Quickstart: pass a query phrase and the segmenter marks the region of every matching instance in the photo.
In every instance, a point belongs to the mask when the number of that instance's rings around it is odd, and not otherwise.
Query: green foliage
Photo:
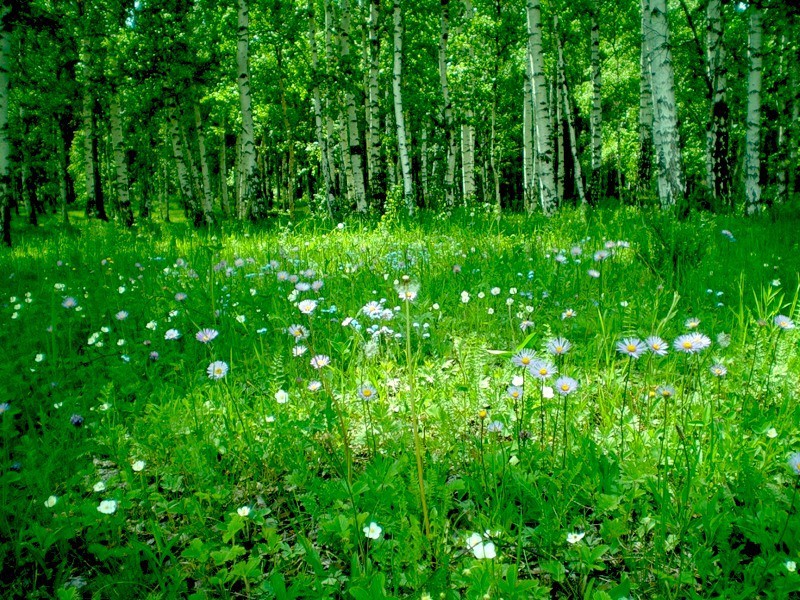
[[[7,355],[0,369],[5,395],[0,421],[0,519],[3,595],[9,598],[151,597],[366,598],[567,598],[696,597],[791,597],[800,591],[800,578],[790,567],[800,559],[798,476],[785,461],[797,448],[798,339],[796,330],[776,325],[776,315],[798,320],[798,249],[791,237],[798,223],[690,214],[680,222],[647,210],[565,210],[552,219],[486,214],[478,208],[442,216],[423,212],[409,222],[399,192],[382,219],[345,220],[342,229],[318,220],[214,234],[193,232],[177,224],[128,233],[108,224],[88,223],[75,234],[27,238],[0,257],[0,341]],[[521,398],[513,399],[507,388],[524,372],[509,359],[526,348],[578,381],[578,390],[565,399],[525,372]],[[620,338],[659,335],[669,342],[670,354],[629,359],[616,350]],[[694,354],[679,353],[670,342],[688,330],[708,334],[712,347]],[[406,274],[420,286],[414,302],[403,304],[394,285]],[[412,405],[418,416],[423,485],[419,484],[411,415]],[[551,356],[545,346],[558,335],[573,343],[567,355]],[[218,380],[208,377],[211,362],[226,361],[230,371]],[[219,333],[205,344],[194,337],[204,327]],[[378,320],[363,310],[372,300],[382,306]],[[330,356],[330,366],[313,368],[314,355]],[[367,403],[359,393],[368,382],[377,392]],[[432,527],[426,536],[421,486]],[[308,337],[289,335],[293,324],[307,328]],[[727,376],[714,377],[708,367],[724,364]],[[312,299],[318,304],[305,315],[298,302]]]

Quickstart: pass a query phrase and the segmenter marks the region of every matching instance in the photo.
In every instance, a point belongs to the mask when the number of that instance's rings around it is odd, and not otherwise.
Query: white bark
[[[754,3],[747,9],[751,11],[749,23],[748,52],[749,65],[748,80],[748,95],[746,125],[745,169],[746,183],[745,190],[746,202],[746,214],[753,214],[761,211],[760,161],[760,128],[762,69],[762,53],[761,49],[762,33],[762,12]]]
[[[403,110],[402,91],[402,36],[403,32],[400,0],[394,0],[393,7],[393,86],[395,118],[398,144],[398,153],[400,159],[403,183],[403,190],[404,200],[409,213],[414,213],[414,204],[410,163],[407,144],[405,121]]]
[[[420,147],[421,161],[421,172],[420,176],[422,188],[422,205],[426,207],[429,196],[428,191],[429,191],[428,182],[428,140],[427,142],[428,132],[427,123],[425,122],[422,126]]]
[[[557,82],[554,87],[551,87],[551,105],[554,104],[556,108],[555,113],[555,120],[554,135],[556,146],[556,183],[557,197],[563,202],[565,187],[565,151],[564,128],[562,109],[562,88]]]
[[[259,185],[257,179],[257,160],[255,143],[250,82],[249,59],[249,16],[247,0],[238,0],[237,80],[242,121],[241,140],[241,197],[237,205],[237,218],[242,220],[251,214],[256,203],[256,198],[259,193]]]
[[[208,165],[207,160],[205,142],[205,136],[203,132],[201,114],[199,105],[194,104],[194,112],[195,128],[198,141],[199,158],[200,162],[203,191],[202,202],[202,210],[205,223],[209,225],[213,223],[213,196]]]
[[[649,188],[651,179],[654,140],[653,125],[654,121],[649,54],[649,7],[648,0],[641,0],[642,15],[641,20],[640,62],[639,97],[639,152],[637,174],[637,185],[640,191],[644,191]]]
[[[654,131],[657,159],[660,203],[662,208],[667,209],[683,199],[684,189],[676,103],[674,88],[674,74],[670,44],[666,0],[649,0],[649,36],[650,62],[655,116]]]
[[[581,204],[586,204],[586,198],[583,181],[582,170],[577,147],[577,142],[571,105],[569,98],[569,89],[566,81],[563,45],[560,38],[558,40],[558,75],[562,94],[564,112],[566,117],[570,141],[571,154],[573,159],[574,178],[576,190]]]
[[[118,212],[124,224],[129,227],[133,225],[133,215],[131,207],[129,192],[129,183],[126,160],[126,155],[122,130],[122,118],[118,92],[112,91],[110,102],[110,117],[113,151],[116,175],[117,206]]]
[[[523,95],[523,176],[524,198],[524,210],[529,214],[533,211],[535,190],[534,185],[534,164],[532,119],[533,103],[532,87],[530,76],[530,61],[526,58]]]
[[[590,196],[593,202],[597,202],[602,194],[601,185],[602,145],[602,106],[601,97],[602,85],[599,48],[600,44],[600,35],[597,11],[599,3],[596,3],[591,15],[591,54],[590,58],[592,77],[592,106],[590,118],[591,134],[591,173]]]
[[[549,118],[549,105],[547,95],[547,88],[542,45],[541,11],[540,0],[527,0],[527,23],[529,56],[533,85],[533,93],[535,110],[534,117],[536,136],[537,166],[540,196],[540,204],[545,215],[550,216],[556,212],[558,202],[553,165],[552,131]]]
[[[474,112],[470,105],[464,112],[465,116],[464,122],[461,126],[462,181],[462,187],[463,201],[465,205],[472,200],[476,194],[475,173],[475,139]],[[463,0],[464,10],[464,18],[465,22],[471,21],[474,16],[474,9],[471,0]],[[474,49],[468,42],[468,48],[470,61],[473,65],[475,61]]]
[[[351,164],[352,174],[352,182],[357,212],[365,212],[367,208],[362,161],[362,152],[355,103],[355,97],[350,88],[353,84],[353,76],[350,52],[350,13],[348,0],[342,0],[341,7],[341,29],[339,33],[340,43],[340,52],[345,84],[345,99],[347,114],[348,155]]]
[[[227,176],[228,171],[227,162],[226,136],[225,125],[225,119],[223,115],[221,127],[219,163],[221,204],[221,206],[225,218],[230,216],[230,209]]]
[[[712,96],[712,103],[707,142],[707,175],[710,189],[714,198],[728,204],[730,197],[730,189],[731,185],[729,147],[729,110],[726,96],[727,90],[727,77],[726,54],[723,38],[723,23],[721,9],[721,0],[709,0],[706,11],[707,19],[707,51],[708,79],[711,84]]]
[[[443,113],[444,117],[446,153],[446,167],[444,184],[445,192],[445,203],[447,207],[454,207],[454,187],[456,156],[458,151],[453,122],[452,102],[450,96],[447,69],[447,51],[449,35],[449,0],[441,0],[441,28],[439,44],[439,69],[440,83],[444,105]]]
[[[177,111],[174,100],[170,100],[168,107],[168,115],[173,156],[175,162],[178,178],[179,187],[184,200],[184,205],[187,209],[187,213],[194,219],[197,212],[196,199],[185,159],[181,137],[180,125],[178,120]]]
[[[380,38],[378,28],[378,24],[380,8],[380,0],[370,0],[370,7],[368,28],[369,32],[369,66],[367,108],[368,148],[368,175],[371,200],[383,196],[380,153],[381,141],[379,110],[379,88],[378,84],[380,49]]]

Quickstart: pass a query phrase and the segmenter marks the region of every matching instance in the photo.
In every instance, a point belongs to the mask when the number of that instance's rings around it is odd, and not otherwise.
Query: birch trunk
[[[340,113],[338,121],[340,148],[344,168],[347,196],[351,203],[355,201],[355,188],[353,170],[353,163],[351,159],[344,113]]]
[[[414,210],[414,205],[410,164],[406,136],[405,117],[403,112],[402,89],[402,18],[399,0],[394,0],[393,7],[393,86],[395,119],[398,145],[398,152],[400,160],[402,173],[404,201],[410,215]]]
[[[252,110],[249,63],[249,16],[247,0],[238,0],[237,80],[242,121],[241,138],[241,198],[237,205],[237,218],[241,220],[257,213],[256,206],[260,192],[257,171],[257,161]]]
[[[476,194],[475,173],[475,137],[474,114],[472,106],[468,106],[465,112],[465,120],[461,127],[462,176],[462,185],[463,201],[465,205],[472,200],[473,200]],[[474,9],[471,0],[463,0],[464,8],[464,20],[467,22],[471,21],[474,15]],[[468,44],[468,50],[471,64],[475,62],[475,56],[473,47]]]
[[[654,104],[655,117],[654,130],[658,130],[655,134],[660,203],[664,210],[683,200],[684,188],[678,127],[677,112],[674,89],[674,74],[670,44],[666,0],[649,0],[649,35],[650,65],[652,77],[651,81]]]
[[[534,204],[534,184],[533,186],[534,172],[533,139],[532,120],[533,99],[530,75],[530,61],[526,55],[523,96],[523,185],[524,209],[527,214],[531,214]]]
[[[395,187],[397,180],[397,164],[391,147],[387,145],[386,150],[387,178],[389,187]],[[394,127],[392,116],[393,110],[387,113],[385,121],[385,134],[387,139],[390,139],[393,133]],[[388,105],[390,101],[390,92],[388,88],[385,91],[385,101]]]
[[[10,145],[8,131],[9,85],[11,62],[11,45],[10,2],[6,0],[0,4],[0,233],[3,243],[7,246],[11,247],[11,229],[10,225],[11,215],[11,186],[9,180]]]
[[[591,179],[589,189],[589,197],[594,204],[603,196],[602,183],[602,105],[601,98],[602,85],[599,48],[600,44],[600,36],[597,10],[598,6],[596,4],[591,14],[591,53],[590,57],[592,77],[592,106],[590,119],[591,131]]]
[[[749,69],[748,76],[748,94],[746,128],[745,170],[746,182],[745,186],[746,206],[746,214],[750,215],[760,212],[761,208],[760,163],[760,114],[761,110],[762,58],[761,44],[762,38],[762,12],[756,4],[752,4],[748,7],[751,12],[749,23],[748,50]]]
[[[384,182],[381,166],[381,140],[379,102],[379,88],[378,83],[380,51],[379,21],[380,7],[380,0],[371,0],[368,26],[369,32],[369,62],[367,107],[368,141],[368,168],[369,194],[370,200],[381,203],[385,195]]]
[[[220,152],[219,155],[219,180],[220,186],[221,208],[223,213],[226,218],[230,216],[229,189],[228,191],[227,174],[228,172],[227,161],[226,134],[225,129],[225,119],[223,115],[221,126]]]
[[[57,159],[58,163],[57,167],[59,190],[59,208],[63,224],[68,226],[69,222],[68,210],[69,196],[68,188],[69,184],[67,166],[67,154],[65,142],[63,134],[57,120],[54,120],[53,126],[53,130],[57,153]]]
[[[110,119],[114,160],[116,175],[117,207],[118,214],[126,227],[131,227],[134,221],[129,194],[129,183],[127,165],[125,159],[126,155],[122,130],[122,120],[120,102],[118,93],[112,89],[110,103]]]
[[[21,191],[22,203],[27,214],[29,226],[38,227],[38,219],[37,202],[35,201],[36,191],[36,187],[30,176],[28,163],[29,157],[26,145],[29,138],[30,122],[27,118],[25,108],[20,104],[18,113],[21,125],[20,153],[22,160],[20,161],[19,170],[21,182]]]
[[[340,52],[345,84],[345,99],[347,114],[347,128],[348,146],[347,157],[351,163],[352,175],[352,183],[357,212],[365,212],[367,208],[362,161],[362,150],[355,104],[355,96],[351,89],[353,82],[353,71],[350,53],[350,13],[348,0],[342,0],[341,10]]]
[[[315,132],[320,152],[320,161],[323,178],[325,199],[328,216],[332,218],[332,207],[335,200],[335,190],[331,173],[331,164],[329,160],[328,138],[323,128],[323,119],[319,80],[319,61],[316,40],[316,27],[314,11],[314,0],[309,0],[308,6],[309,24],[309,39],[312,63],[312,91],[315,125]]]
[[[198,143],[199,157],[203,190],[202,203],[202,209],[204,221],[208,225],[213,225],[213,196],[206,153],[205,138],[202,127],[202,122],[200,109],[198,104],[194,104],[194,119],[195,127]]]
[[[729,109],[726,96],[727,88],[727,78],[726,55],[723,39],[723,23],[721,9],[721,0],[709,0],[706,11],[707,19],[707,47],[708,79],[712,87],[712,104],[707,147],[709,184],[714,198],[727,206],[730,202],[731,178],[729,148]]]
[[[556,106],[555,115],[555,120],[554,135],[556,146],[556,183],[557,197],[563,202],[564,198],[565,184],[565,151],[564,128],[562,110],[562,92],[560,84],[556,83],[551,89],[551,102]]]
[[[427,143],[428,132],[427,121],[422,126],[420,147],[421,161],[421,171],[420,175],[422,190],[422,207],[428,207],[427,203],[429,196],[428,153],[428,141]]]
[[[283,74],[283,66],[282,51],[279,46],[277,52],[278,79],[283,120],[284,127],[288,149],[287,190],[287,200],[290,217],[294,219],[294,206],[296,191],[296,175],[295,152],[293,133],[293,129],[290,123],[288,115],[288,106],[284,79]]]
[[[569,98],[569,89],[566,80],[563,46],[561,39],[559,37],[557,41],[558,47],[558,74],[563,102],[563,107],[566,118],[570,144],[571,153],[573,161],[573,169],[575,186],[581,206],[586,204],[586,195],[584,190],[582,170],[577,147],[577,142],[571,105]],[[594,143],[594,130],[592,135]]]
[[[336,146],[336,127],[330,104],[331,100],[330,95],[326,93],[325,100],[324,122],[326,138],[325,147],[327,151],[327,157],[328,169],[331,183],[330,202],[334,202],[337,190],[347,192],[347,185],[341,185],[342,173],[338,166],[335,150]],[[325,32],[324,39],[324,51],[326,63],[330,65],[334,59],[332,51],[332,41],[335,25],[330,5],[330,0],[323,0]],[[313,4],[314,0],[310,0]]]
[[[637,185],[640,192],[648,190],[650,186],[654,145],[653,122],[654,118],[651,85],[651,79],[648,44],[649,36],[649,11],[648,0],[641,0],[642,15],[641,24],[639,98],[639,150],[637,174]]]
[[[530,51],[529,58],[533,84],[533,94],[535,110],[534,115],[536,137],[537,165],[541,206],[545,216],[550,216],[555,213],[558,201],[553,168],[553,157],[552,134],[548,113],[549,109],[542,43],[541,8],[539,0],[527,0],[527,21],[528,43]]]
[[[454,187],[456,156],[458,151],[456,138],[453,125],[453,113],[448,81],[447,66],[447,53],[449,34],[449,0],[441,0],[441,29],[438,54],[440,83],[444,105],[443,113],[444,117],[446,153],[446,167],[444,185],[446,207],[453,207],[455,202],[454,197]]]
[[[183,201],[185,212],[190,215],[196,225],[200,224],[202,220],[197,207],[197,203],[192,184],[185,160],[180,128],[177,113],[177,109],[174,99],[171,99],[168,109],[168,115],[173,156],[178,177],[178,182]]]
[[[86,207],[86,216],[93,216],[101,220],[108,221],[106,213],[102,187],[101,174],[99,167],[99,152],[96,125],[97,102],[94,93],[94,78],[92,70],[92,55],[88,38],[84,38],[81,43],[81,61],[84,66],[84,74],[82,108],[82,117],[84,132],[84,147],[85,185],[87,198]]]

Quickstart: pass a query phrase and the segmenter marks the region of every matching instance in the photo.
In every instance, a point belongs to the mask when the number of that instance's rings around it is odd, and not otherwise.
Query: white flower
[[[104,481],[100,481],[95,484],[94,483],[93,490],[95,492],[102,492],[106,490],[106,485]]]
[[[492,542],[484,543],[481,535],[477,533],[472,533],[467,539],[467,545],[477,559],[492,559],[496,557],[496,552],[494,544]]]
[[[582,540],[585,536],[585,532],[578,533],[574,532],[573,533],[569,533],[567,536],[567,542],[571,544],[574,544]]]
[[[45,507],[51,508],[55,506],[58,500],[58,496],[52,495],[44,502]]]
[[[543,398],[548,399],[552,399],[554,396],[554,391],[552,387],[548,386],[544,386],[542,389],[542,394]]]
[[[790,572],[796,572],[797,568],[797,566],[796,562],[791,560],[787,560],[785,563],[786,569]]]
[[[366,537],[370,539],[376,540],[381,536],[382,528],[373,521],[367,526],[363,527],[363,531]]]
[[[146,464],[146,462],[142,460],[138,460],[133,463],[132,464],[132,468],[134,472],[140,472],[145,468]]]
[[[302,314],[311,315],[317,306],[317,302],[313,300],[307,299],[302,301],[298,304],[298,308]]]
[[[35,362],[39,363],[44,361],[45,359],[45,354],[41,353],[37,353],[35,357]]]
[[[514,466],[518,464],[520,462],[517,456],[516,455],[512,455],[508,461],[510,465]]]
[[[494,296],[496,296],[500,294],[501,293],[501,289],[498,287],[493,287],[490,291],[490,293]]]
[[[97,508],[98,512],[108,515],[112,514],[116,511],[118,506],[117,501],[113,500],[102,500]]]
[[[462,291],[461,294],[461,302],[467,304],[470,300],[470,296],[468,292],[466,291]]]
[[[157,328],[157,324],[156,322],[151,320],[146,324],[146,328],[150,330],[154,330]]]
[[[176,340],[181,337],[180,336],[180,332],[176,329],[170,329],[165,332],[164,340]]]
[[[243,324],[246,320],[246,316],[244,315],[237,315],[236,317],[236,321]]]
[[[237,514],[241,517],[245,518],[249,516],[251,512],[251,510],[249,506],[243,506],[237,509]]]
[[[280,404],[284,404],[288,402],[289,398],[289,396],[287,392],[281,389],[282,390],[278,390],[275,394],[275,397],[276,401]]]
[[[774,428],[770,428],[766,433],[766,437],[773,439],[778,436],[778,434],[777,430],[773,427]]]
[[[524,383],[524,379],[521,375],[517,375],[513,377],[512,381],[512,385],[518,387],[523,385]]]

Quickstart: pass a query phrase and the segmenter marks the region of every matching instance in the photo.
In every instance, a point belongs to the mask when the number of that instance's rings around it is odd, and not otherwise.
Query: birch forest
[[[616,3],[605,0],[396,0],[238,0],[226,3],[203,0],[7,0],[2,9],[0,145],[4,242],[9,243],[11,218],[35,224],[41,215],[80,212],[91,218],[116,220],[128,226],[145,219],[169,219],[171,206],[200,228],[228,219],[261,220],[278,213],[378,213],[401,206],[406,213],[482,205],[498,210],[553,213],[565,205],[653,205],[683,213],[694,209],[754,214],[797,199],[800,10],[791,1],[649,0]]]

